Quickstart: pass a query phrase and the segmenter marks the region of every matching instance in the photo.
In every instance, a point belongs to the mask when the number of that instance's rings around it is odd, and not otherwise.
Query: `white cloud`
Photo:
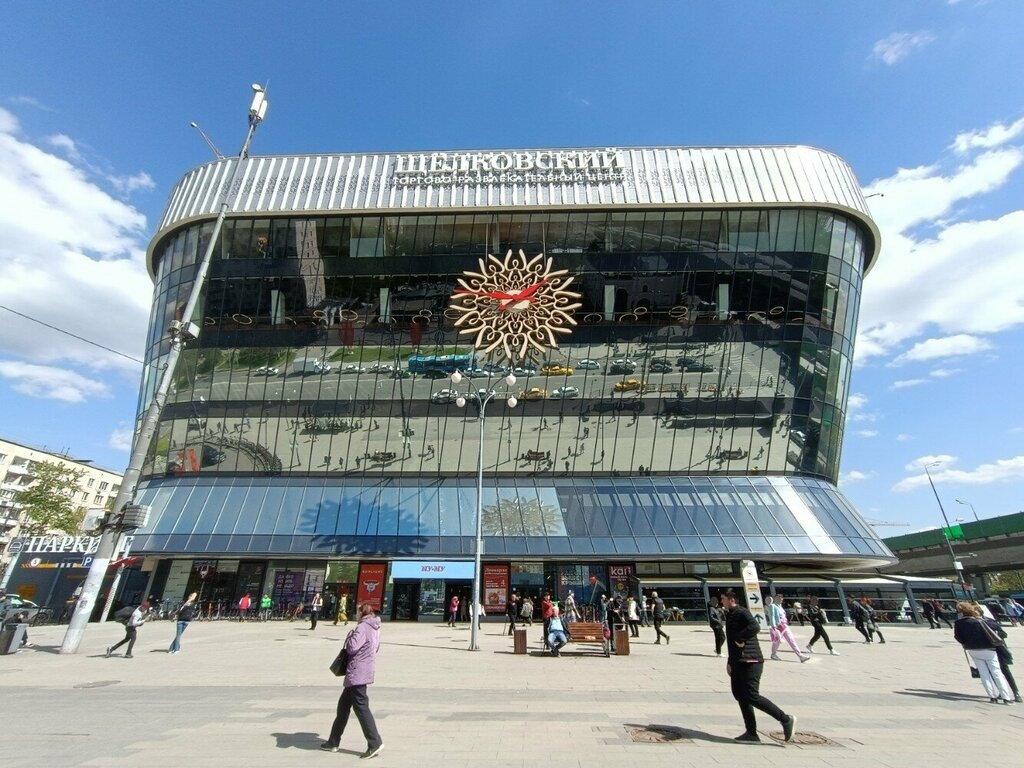
[[[63,368],[38,365],[14,361],[1,361],[0,366],[0,377],[9,380],[14,390],[32,397],[43,399],[53,399],[74,403],[81,403],[94,396],[109,397],[110,391],[106,384]]]
[[[852,393],[847,400],[847,422],[874,422],[877,418],[876,414],[868,412],[864,410],[868,402],[867,396],[862,393]]]
[[[910,379],[906,380],[898,380],[892,383],[889,388],[891,390],[897,390],[921,385],[929,383],[929,380],[925,379]]]
[[[901,442],[908,442],[913,440],[915,438],[911,435],[906,433],[899,433],[896,437],[896,441]]]
[[[23,95],[16,95],[8,98],[9,103],[20,106],[30,106],[46,112],[53,112],[54,110],[34,97]]]
[[[915,344],[910,350],[894,358],[892,365],[898,365],[910,362],[928,361],[943,358],[969,355],[991,350],[993,346],[987,340],[967,334],[958,334],[953,336],[929,339]]]
[[[860,437],[868,439],[873,438],[879,435],[879,433],[877,430],[869,429],[861,429],[863,430],[858,430],[855,434]]]
[[[950,148],[957,152],[962,154],[974,149],[988,149],[1006,144],[1024,133],[1024,117],[1008,125],[997,122],[987,128],[965,132],[957,135]]]
[[[931,472],[932,481],[937,485],[982,485],[1024,479],[1024,456],[1016,456],[1008,459],[1000,459],[993,463],[981,464],[973,470],[964,470],[940,467]],[[922,474],[906,478],[893,486],[893,491],[904,492],[928,485],[928,477]]]
[[[949,369],[945,368],[938,368],[931,371],[929,375],[936,378],[945,378],[953,376],[964,371],[960,368],[953,368]]]
[[[112,431],[108,438],[108,446],[116,450],[127,452],[131,450],[134,432],[132,427],[122,425]]]
[[[922,48],[935,40],[935,36],[929,31],[923,30],[914,33],[900,32],[895,32],[876,42],[872,50],[873,57],[881,60],[888,65],[894,65],[911,54],[914,50]]]
[[[940,163],[899,170],[890,177],[873,181],[865,192],[885,194],[870,200],[872,214],[881,230],[883,251],[865,282],[855,356],[859,364],[876,356],[885,356],[923,334],[938,332],[947,338],[965,336],[977,337],[1009,329],[1024,322],[1024,209],[1008,210],[991,218],[969,219],[963,211],[969,201],[1005,187],[1024,164],[1024,148],[1008,145],[984,151],[949,168]],[[927,346],[912,353],[914,358],[928,351]],[[979,130],[978,134],[991,134],[991,128]]]
[[[940,455],[927,455],[918,458],[905,465],[904,469],[909,472],[923,469],[931,464],[948,465],[954,464],[958,461],[957,457],[950,455],[942,454]]]
[[[149,190],[155,188],[155,182],[146,172],[141,172],[136,174],[127,176],[118,176],[108,175],[107,180],[117,189],[125,195],[129,195],[133,192],[139,190]]]
[[[147,228],[143,214],[103,189],[88,167],[44,149],[19,136],[17,119],[0,107],[0,229],[0,304],[95,340],[136,357],[141,357],[153,288],[143,263]],[[109,374],[111,367],[135,380],[140,373],[137,364],[6,313],[0,325],[0,352],[31,364],[66,368],[70,364]],[[70,385],[76,394],[68,399],[105,394],[105,388]],[[65,151],[80,144],[69,138],[55,141]],[[45,381],[32,386],[47,391]]]
[[[841,473],[839,477],[839,485],[844,486],[869,479],[874,475],[871,473],[867,473],[856,470],[852,470],[845,473]]]
[[[47,138],[48,143],[55,148],[62,151],[64,154],[73,160],[77,161],[81,161],[81,155],[76,144],[73,139],[63,134],[56,134]]]

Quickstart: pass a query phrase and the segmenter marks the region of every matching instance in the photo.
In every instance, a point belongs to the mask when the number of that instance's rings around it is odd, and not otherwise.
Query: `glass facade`
[[[222,232],[197,322],[203,332],[183,355],[145,471],[147,478],[289,476],[318,493],[332,482],[357,489],[377,481],[415,478],[422,486],[475,476],[480,435],[477,406],[456,407],[447,376],[455,366],[469,371],[471,390],[507,391],[498,362],[475,355],[468,337],[459,335],[447,306],[457,278],[489,253],[544,253],[573,275],[583,296],[576,330],[549,357],[517,364],[516,409],[497,399],[488,408],[484,429],[484,475],[554,485],[561,479],[598,485],[602,478],[795,475],[836,482],[866,246],[861,224],[837,213],[811,209],[702,209],[416,215],[229,218]],[[166,236],[155,249],[156,299],[146,355],[152,372],[167,351],[165,329],[182,311],[212,224],[184,226]],[[695,488],[693,496],[715,515],[719,502]],[[155,384],[151,376],[142,390],[145,400]]]

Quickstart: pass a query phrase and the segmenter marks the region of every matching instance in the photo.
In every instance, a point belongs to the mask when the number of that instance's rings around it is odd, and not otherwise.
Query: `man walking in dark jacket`
[[[725,643],[725,611],[722,605],[722,597],[720,596],[708,606],[708,616],[709,624],[714,634],[715,642],[715,652],[718,657],[722,657],[722,648]]]
[[[739,705],[745,723],[745,732],[734,739],[741,742],[760,742],[756,726],[755,707],[779,721],[783,728],[785,741],[792,741],[796,720],[795,716],[786,714],[768,699],[760,695],[759,687],[764,665],[764,660],[757,637],[759,626],[747,608],[738,606],[735,592],[730,589],[722,594],[723,606],[726,610],[726,628],[728,651],[727,673],[730,677],[732,693]]]
[[[655,644],[660,644],[661,637],[665,638],[666,644],[669,644],[670,638],[661,628],[663,622],[665,617],[665,604],[663,599],[659,597],[656,591],[650,592],[653,611],[653,623],[656,634]]]

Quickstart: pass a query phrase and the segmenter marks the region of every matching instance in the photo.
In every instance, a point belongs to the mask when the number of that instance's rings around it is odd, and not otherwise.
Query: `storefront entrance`
[[[393,598],[391,612],[391,620],[398,620],[417,621],[419,613],[420,581],[395,580],[393,587]]]
[[[454,596],[458,596],[459,600],[459,607],[455,620],[459,622],[468,622],[470,606],[470,597],[472,593],[472,581],[446,581],[445,586],[444,615],[445,622],[449,619],[449,607]]]

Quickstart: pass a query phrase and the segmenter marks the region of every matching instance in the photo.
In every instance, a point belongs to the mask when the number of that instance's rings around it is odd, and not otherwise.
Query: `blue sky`
[[[982,518],[1024,509],[1024,416],[1017,401],[1024,333],[1024,18],[1018,0],[750,2],[290,3],[32,3],[0,6],[5,38],[0,64],[0,304],[140,357],[151,292],[142,257],[169,190],[183,173],[211,156],[188,122],[196,119],[226,154],[236,153],[244,134],[249,82],[269,82],[270,111],[253,144],[253,154],[560,146],[809,144],[835,151],[849,161],[865,187],[884,238],[881,259],[866,280],[841,486],[867,517],[910,524],[878,529],[887,536],[936,525],[941,516],[920,467],[940,460],[932,473],[950,518],[972,518],[968,501]],[[124,468],[140,367],[0,310],[0,437],[86,456],[116,471]]]

